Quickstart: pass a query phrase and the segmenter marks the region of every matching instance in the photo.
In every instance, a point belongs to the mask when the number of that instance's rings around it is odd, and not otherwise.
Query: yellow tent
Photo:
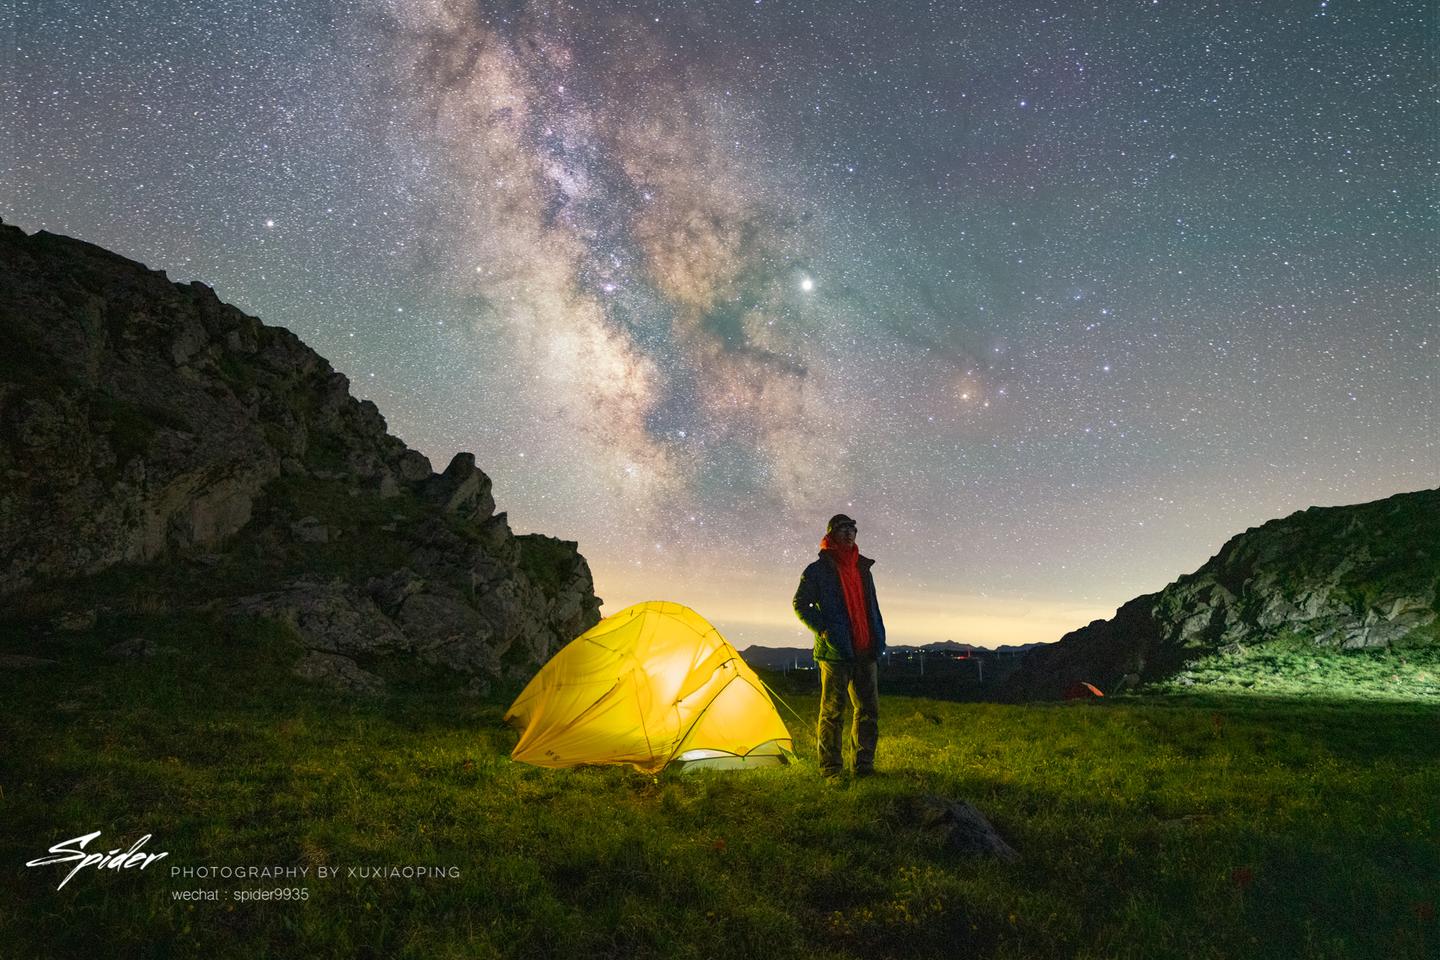
[[[782,763],[793,748],[791,737],[760,680],[715,628],[689,608],[676,603],[654,601],[636,604],[608,617],[559,651],[532,679],[506,713],[505,719],[523,730],[511,758],[543,767],[567,767],[581,764],[630,763],[643,772],[656,772],[673,762],[689,766],[735,767]]]

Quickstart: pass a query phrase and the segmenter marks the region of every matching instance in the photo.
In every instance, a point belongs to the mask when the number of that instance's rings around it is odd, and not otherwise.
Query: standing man
[[[874,773],[874,757],[878,736],[877,658],[885,646],[885,633],[870,569],[875,561],[860,555],[856,544],[857,522],[842,513],[831,518],[820,546],[819,558],[805,569],[792,603],[798,616],[815,634],[814,656],[821,674],[821,699],[817,733],[817,748],[822,775],[832,779],[842,771],[841,727],[844,698],[847,688],[853,709],[852,743],[855,775],[864,776]]]

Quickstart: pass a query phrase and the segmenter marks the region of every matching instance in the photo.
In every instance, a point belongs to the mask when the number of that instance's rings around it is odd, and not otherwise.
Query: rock
[[[1412,631],[1428,626],[1436,620],[1436,611],[1426,609],[1416,609],[1409,605],[1414,603],[1413,598],[1399,598],[1393,604],[1405,610],[1392,619],[1382,619],[1378,612],[1373,610],[1358,624],[1352,623],[1343,626],[1336,632],[1344,636],[1339,645],[1347,649],[1388,646],[1407,637]]]
[[[1314,612],[1308,612],[1284,595],[1277,593],[1271,595],[1265,600],[1256,616],[1256,624],[1261,627],[1272,627],[1291,622],[1297,622],[1313,618]]]
[[[490,517],[480,525],[480,543],[487,555],[507,565],[513,565],[519,558],[520,547],[508,524],[508,517],[504,511]]]
[[[1408,597],[1395,597],[1387,603],[1382,601],[1374,607],[1379,617],[1389,622],[1408,616],[1423,620],[1427,624],[1434,619],[1436,612],[1431,605],[1426,603],[1424,598],[1412,596]],[[1424,551],[1418,551],[1423,555]]]
[[[428,593],[417,593],[405,598],[399,612],[398,621],[419,654],[426,661],[464,672],[499,674],[501,650],[497,649],[492,626],[476,610],[457,598]]]
[[[139,637],[119,642],[106,649],[105,655],[113,659],[151,658],[159,654],[171,654],[179,652],[177,648],[159,645],[148,639]]]
[[[429,459],[417,451],[406,449],[399,457],[396,464],[396,472],[400,481],[408,485],[414,484],[429,479],[433,472]],[[473,454],[471,460],[473,464]]]
[[[51,659],[21,655],[9,654],[0,654],[0,669],[9,670],[25,670],[58,665],[59,661]]]
[[[41,232],[31,236],[0,222],[0,322],[6,330],[6,363],[0,365],[0,599],[44,583],[47,590],[121,564],[167,565],[205,593],[191,598],[197,606],[244,615],[270,616],[292,624],[307,648],[336,655],[418,655],[469,673],[532,672],[554,649],[599,621],[589,568],[572,543],[549,542],[544,577],[534,574],[472,453],[458,453],[438,476],[427,458],[390,434],[376,405],[352,396],[349,380],[287,329],[269,326],[220,300],[204,283],[174,284],[157,272],[91,245]],[[353,583],[308,583],[296,578],[312,553],[294,545],[335,543],[342,534],[367,546],[325,553],[343,564]],[[246,570],[269,576],[236,601],[218,573],[238,558]],[[92,630],[94,610],[63,615],[57,630]],[[389,497],[388,522],[376,522],[375,502]],[[368,549],[386,533],[386,550]]]
[[[386,615],[393,617],[398,614],[402,605],[408,597],[423,590],[427,582],[407,566],[386,575],[372,578],[366,583],[366,591],[375,601]]]
[[[316,516],[305,516],[290,525],[290,530],[297,540],[302,542],[325,543],[330,539],[328,529]]]
[[[269,461],[256,468],[243,465],[205,471],[198,477],[188,476],[179,484],[186,494],[187,502],[177,503],[173,511],[159,512],[151,518],[153,527],[165,523],[165,546],[185,548],[215,544],[242,528],[250,519],[254,501],[266,482],[278,474],[278,467]],[[163,551],[157,542],[153,556],[157,556]],[[168,489],[161,502],[170,498]]]
[[[296,581],[275,592],[244,597],[229,603],[231,613],[272,617],[294,627],[305,646],[315,650],[338,654],[377,654],[411,649],[411,645],[397,627],[364,592],[341,582],[319,584],[306,581]]]
[[[97,620],[97,611],[92,608],[83,610],[71,610],[63,612],[57,616],[54,622],[55,628],[64,632],[81,632],[93,629]]]
[[[489,679],[483,676],[474,676],[464,689],[462,694],[468,697],[478,699],[483,699],[489,696],[492,690],[492,685]]]
[[[422,485],[421,492],[424,497],[448,512],[469,520],[483,521],[491,517],[495,509],[490,479],[475,466],[474,454],[463,452],[455,455],[444,473],[430,477]]]
[[[385,692],[386,686],[382,678],[362,669],[350,658],[334,654],[312,651],[302,658],[293,671],[294,675],[305,680],[323,683],[337,690],[369,696],[378,696]]]
[[[1019,855],[996,831],[980,812],[968,802],[935,795],[924,795],[912,798],[902,815],[903,819],[917,824],[924,832],[937,836],[946,850],[952,854],[990,856],[1009,862],[1018,861]]]

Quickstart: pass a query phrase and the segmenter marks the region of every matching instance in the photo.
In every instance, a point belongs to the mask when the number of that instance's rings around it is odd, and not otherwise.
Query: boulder
[[[295,629],[304,645],[310,649],[337,654],[381,654],[412,649],[412,645],[396,625],[382,612],[365,592],[342,582],[318,583],[300,580],[288,584],[281,590],[239,598],[230,603],[229,610],[237,614],[269,617],[288,624]]]
[[[12,654],[0,654],[0,670],[27,670],[58,665],[58,661],[46,658]]]
[[[432,476],[433,472],[429,459],[417,451],[406,449],[398,457],[395,467],[395,472],[400,482],[408,485],[412,485],[428,479]]]
[[[422,659],[462,672],[498,674],[503,649],[496,645],[492,625],[462,599],[431,593],[415,593],[404,600],[399,612],[398,622]]]
[[[935,795],[912,797],[902,810],[902,820],[916,825],[924,832],[937,838],[944,849],[949,853],[962,856],[989,856],[1008,862],[1018,861],[1019,855],[998,833],[980,812],[968,802]]]
[[[1395,598],[1390,605],[1390,611],[1401,611],[1388,616],[1372,608],[1358,624],[1353,622],[1342,624],[1332,636],[1344,636],[1338,641],[1341,648],[1350,649],[1389,646],[1405,638],[1414,631],[1434,623],[1437,617],[1436,610],[1418,607],[1416,598]]]
[[[392,617],[397,616],[402,605],[408,597],[423,590],[426,585],[426,581],[409,568],[405,567],[384,575],[371,578],[366,585],[366,591],[386,615]]]
[[[420,489],[423,496],[443,509],[464,519],[480,522],[492,517],[496,506],[491,490],[491,479],[476,467],[473,453],[462,452],[455,455],[444,473],[430,477],[423,482]]]
[[[56,616],[54,623],[55,628],[62,632],[83,632],[93,629],[97,621],[97,611],[93,608],[69,610],[63,612]]]
[[[330,539],[328,528],[317,518],[313,516],[306,516],[290,525],[290,530],[297,540],[302,542],[325,543]]]
[[[382,678],[362,669],[350,658],[334,654],[311,651],[298,662],[293,671],[294,675],[305,680],[322,683],[340,691],[367,696],[378,696],[385,692],[386,686]]]
[[[127,659],[150,658],[162,654],[173,654],[179,652],[177,648],[157,644],[153,641],[146,638],[139,637],[119,642],[106,649],[105,655],[113,659]]]

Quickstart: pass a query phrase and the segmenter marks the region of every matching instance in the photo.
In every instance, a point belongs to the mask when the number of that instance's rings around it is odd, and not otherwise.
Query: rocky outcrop
[[[0,506],[0,536],[5,544],[0,571],[0,593],[11,593],[40,578],[90,573],[120,562],[142,562],[214,546],[247,524],[260,491],[282,471],[338,479],[391,496],[405,483],[429,483],[429,461],[389,434],[375,405],[349,396],[347,379],[286,329],[270,327],[219,300],[211,289],[199,283],[181,285],[98,247],[41,232],[31,237],[0,224],[0,312],[9,358],[0,368],[0,465],[6,480]]]
[[[1113,619],[1096,621],[1028,654],[1000,695],[1007,700],[1057,699],[1076,681],[1092,682],[1108,692],[1173,675],[1189,661],[1286,637],[1301,637],[1318,647],[1350,649],[1385,646],[1404,641],[1433,641],[1440,610],[1440,490],[1427,490],[1358,505],[1309,509],[1236,535],[1198,571],[1181,577],[1158,593],[1141,596],[1120,607]]]
[[[229,613],[264,616],[284,622],[292,627],[310,649],[340,655],[384,655],[413,649],[413,644],[364,592],[341,581],[321,584],[300,580],[288,584],[280,590],[241,598],[229,604]]]
[[[422,489],[424,496],[447,512],[468,520],[486,522],[494,513],[496,504],[491,493],[491,481],[476,468],[473,454],[463,452],[456,455],[444,473],[423,478]]]
[[[159,655],[174,654],[179,652],[177,648],[159,645],[152,641],[141,637],[137,637],[129,640],[119,642],[106,649],[105,655],[110,658],[119,660],[143,658],[151,658]]]
[[[383,679],[362,669],[352,660],[343,656],[312,651],[304,656],[294,668],[294,674],[302,679],[320,683],[342,692],[373,696],[385,693],[386,685]]]
[[[991,857],[1010,863],[1018,862],[1019,855],[974,806],[966,801],[935,795],[918,795],[899,807],[899,821],[903,824],[915,824],[925,833],[936,837],[944,850],[953,855]]]
[[[2,654],[0,658],[0,670],[22,670],[53,666],[58,666],[60,662],[52,659],[20,655]]]
[[[533,671],[558,646],[599,620],[589,568],[574,544],[536,535],[515,537],[472,453],[458,453],[438,475],[427,458],[390,434],[375,404],[351,397],[348,379],[293,335],[223,303],[202,283],[181,284],[98,247],[41,232],[32,236],[0,223],[0,325],[6,345],[0,371],[0,597],[48,590],[122,566],[183,568],[188,601],[229,616],[262,616],[287,624],[311,652],[344,659],[410,656],[487,678]],[[309,673],[347,679],[341,686],[379,690],[333,660],[310,660]],[[95,602],[83,610],[60,610],[53,621],[95,623]]]

